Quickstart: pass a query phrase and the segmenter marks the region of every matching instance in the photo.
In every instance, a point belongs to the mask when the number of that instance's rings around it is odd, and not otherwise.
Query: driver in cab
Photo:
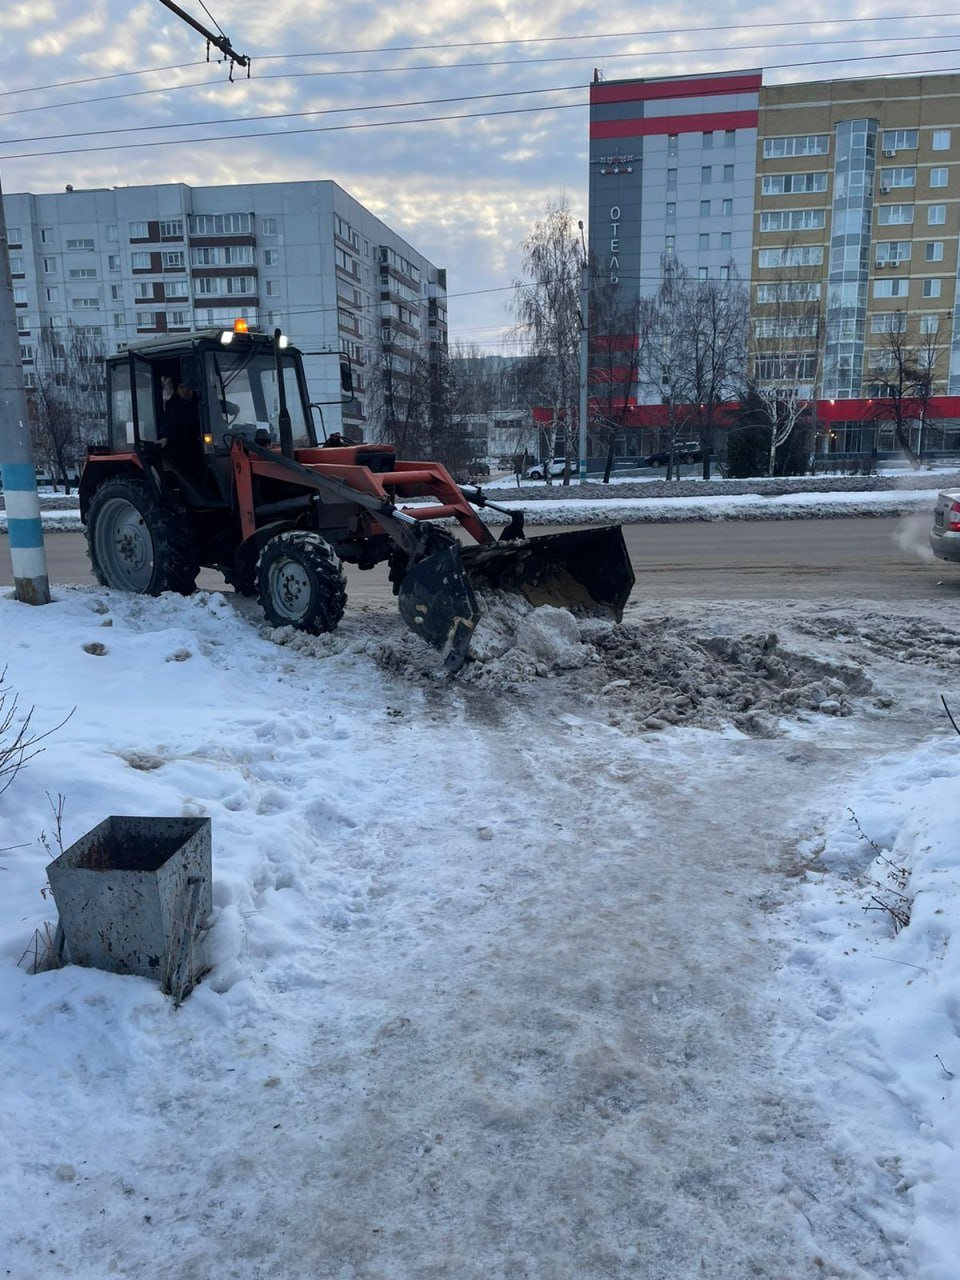
[[[204,457],[198,397],[194,388],[182,380],[167,402],[161,422],[159,434],[165,457],[175,469],[196,473],[203,470]]]

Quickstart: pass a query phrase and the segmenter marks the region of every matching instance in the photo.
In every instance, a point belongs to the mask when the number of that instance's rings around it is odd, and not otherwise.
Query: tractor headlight
[[[232,330],[222,331],[220,338],[221,344],[226,345],[230,344],[233,340],[234,334]]]

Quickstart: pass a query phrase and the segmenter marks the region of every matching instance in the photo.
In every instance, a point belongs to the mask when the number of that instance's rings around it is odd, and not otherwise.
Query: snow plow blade
[[[481,613],[474,590],[519,593],[534,606],[547,605],[620,621],[635,580],[620,526],[540,536],[472,547],[451,546],[424,559],[407,574],[399,588],[399,607],[404,620],[424,641],[441,652],[448,672],[458,671],[468,656],[473,633]]]

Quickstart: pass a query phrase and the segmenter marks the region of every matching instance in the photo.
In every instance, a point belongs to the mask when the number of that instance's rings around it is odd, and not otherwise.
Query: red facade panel
[[[594,121],[590,127],[590,138],[597,139],[666,135],[693,132],[724,131],[758,127],[758,110],[746,110],[733,112],[682,115],[648,118],[639,118],[617,121]]]
[[[590,105],[631,101],[654,101],[677,98],[687,98],[753,92],[758,92],[762,86],[762,73],[748,74],[668,81],[648,81],[604,84],[592,84],[590,88]]]

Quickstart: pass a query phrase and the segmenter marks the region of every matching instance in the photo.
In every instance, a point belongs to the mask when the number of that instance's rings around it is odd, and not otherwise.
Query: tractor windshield
[[[278,443],[280,402],[276,363],[273,353],[262,348],[222,347],[204,354],[204,396],[208,409],[209,426],[215,445],[226,444],[225,437],[234,432],[254,433],[257,428],[268,428],[272,442]],[[282,360],[283,379],[287,408],[290,416],[294,447],[305,448],[312,444],[308,415],[297,374],[297,359],[292,355],[283,355]]]

